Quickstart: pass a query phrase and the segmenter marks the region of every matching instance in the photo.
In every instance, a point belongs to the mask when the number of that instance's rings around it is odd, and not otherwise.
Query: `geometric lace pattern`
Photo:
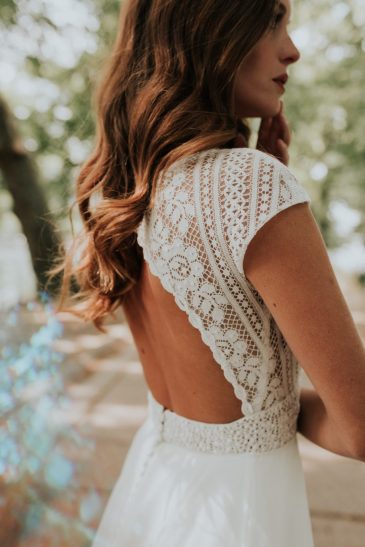
[[[310,197],[288,168],[275,158],[256,149],[236,148],[232,149],[213,149],[200,152],[177,161],[160,177],[152,208],[146,212],[137,232],[138,241],[152,274],[158,277],[165,290],[172,294],[178,307],[186,313],[191,324],[199,330],[203,341],[211,350],[214,358],[240,401],[243,415],[264,427],[269,421],[273,427],[292,430],[294,415],[282,404],[283,412],[269,414],[272,407],[280,408],[279,402],[292,401],[292,411],[298,413],[298,363],[263,300],[244,274],[243,260],[248,244],[263,225],[280,211],[297,203],[310,202]]]

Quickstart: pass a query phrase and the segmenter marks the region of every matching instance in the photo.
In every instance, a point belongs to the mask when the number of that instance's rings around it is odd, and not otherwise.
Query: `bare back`
[[[146,262],[144,262],[139,282],[131,292],[123,307],[138,350],[147,383],[154,396],[164,407],[190,419],[211,423],[227,423],[242,417],[241,403],[234,394],[232,386],[225,378],[221,369],[214,359],[211,351],[204,343],[198,330],[191,325],[185,312],[179,309],[175,302],[174,297],[163,288],[158,278],[152,275]],[[203,390],[200,386],[205,386]]]

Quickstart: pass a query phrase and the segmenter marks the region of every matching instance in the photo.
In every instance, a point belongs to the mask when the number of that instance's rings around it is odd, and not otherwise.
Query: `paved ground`
[[[54,498],[51,503],[59,512],[81,520],[80,500],[93,486],[100,497],[87,521],[91,529],[97,526],[104,505],[119,472],[133,435],[147,415],[146,386],[129,331],[121,315],[108,325],[107,335],[101,334],[66,315],[62,317],[66,333],[54,346],[66,356],[62,367],[71,404],[69,408],[56,413],[58,421],[71,426],[84,437],[95,441],[95,449],[83,451],[71,446],[64,447],[71,461],[79,462],[73,481],[77,486],[75,499],[69,500],[62,493]],[[335,455],[318,447],[299,435],[299,445],[305,474],[316,547],[365,547],[365,464]],[[12,540],[10,530],[0,543],[3,547],[69,546],[76,547],[89,545],[82,532],[78,531],[74,519],[74,534],[67,539],[54,541],[50,539],[59,523],[45,524],[26,538],[22,538],[14,526]],[[365,294],[357,289],[347,278],[337,275],[360,332],[365,336]],[[303,373],[301,385],[311,385]],[[38,319],[41,325],[41,315]]]

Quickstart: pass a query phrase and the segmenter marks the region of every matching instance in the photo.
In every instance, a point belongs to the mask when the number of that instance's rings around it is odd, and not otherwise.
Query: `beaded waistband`
[[[298,414],[300,406],[297,392],[292,392],[288,396],[271,407],[251,415],[247,415],[232,422],[221,424],[213,424],[192,420],[179,415],[165,408],[153,397],[152,393],[148,389],[148,405],[149,415],[159,432],[161,440],[201,452],[221,454],[249,452],[254,453],[266,452],[280,447],[287,443],[296,435]]]

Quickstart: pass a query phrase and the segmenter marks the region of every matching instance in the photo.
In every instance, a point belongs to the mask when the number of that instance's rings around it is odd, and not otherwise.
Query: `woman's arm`
[[[321,447],[339,455],[362,461],[365,461],[365,454],[355,446],[350,450],[338,434],[335,424],[332,423],[328,416],[324,405],[321,399],[315,390],[306,388],[302,388],[300,394],[300,410],[297,423],[297,427],[299,432],[310,441]]]
[[[262,297],[291,349],[317,392],[303,391],[301,412],[299,418],[300,431],[309,439],[324,448],[357,459],[363,459],[365,454],[365,349],[335,275],[319,228],[307,203],[290,206],[268,221],[257,233],[249,244],[244,259],[243,268],[246,276]]]

